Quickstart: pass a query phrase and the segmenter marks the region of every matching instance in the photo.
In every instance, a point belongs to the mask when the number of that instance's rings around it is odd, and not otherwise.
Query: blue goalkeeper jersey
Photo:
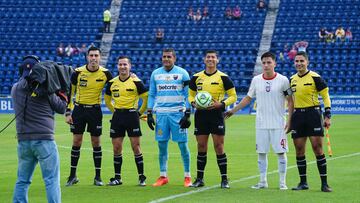
[[[186,70],[178,66],[174,65],[172,69],[168,71],[163,67],[158,68],[152,72],[150,80],[149,94],[148,101],[148,109],[153,109],[156,113],[178,112],[190,107],[190,106],[187,100],[188,96],[189,83],[190,79],[189,75]]]

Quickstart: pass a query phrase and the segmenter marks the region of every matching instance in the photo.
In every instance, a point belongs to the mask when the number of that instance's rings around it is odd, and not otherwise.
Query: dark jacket
[[[24,140],[54,140],[54,112],[62,114],[65,112],[67,104],[66,102],[62,100],[54,93],[48,95],[42,96],[36,96],[32,95],[26,79],[22,78],[17,82],[13,86],[11,92],[12,99],[16,117],[16,123],[17,137],[19,141]]]

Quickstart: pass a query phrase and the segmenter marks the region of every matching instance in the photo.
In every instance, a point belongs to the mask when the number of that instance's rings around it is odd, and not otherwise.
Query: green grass
[[[61,174],[62,198],[63,202],[147,202],[179,194],[183,196],[168,200],[168,202],[360,202],[358,192],[360,188],[360,149],[359,145],[360,135],[359,121],[360,115],[335,115],[332,120],[333,125],[330,130],[332,146],[334,156],[328,159],[328,174],[329,184],[334,189],[333,193],[320,193],[320,181],[311,147],[308,142],[307,151],[309,191],[278,191],[278,185],[277,164],[277,158],[272,152],[269,158],[269,172],[273,172],[268,175],[269,189],[257,191],[249,187],[258,181],[257,156],[255,151],[254,116],[246,115],[241,115],[234,117],[227,121],[227,131],[225,143],[225,149],[228,156],[228,173],[230,180],[231,190],[223,190],[218,188],[220,178],[211,139],[209,143],[208,162],[205,173],[205,187],[201,189],[183,188],[183,170],[179,151],[177,145],[171,142],[169,146],[169,184],[163,187],[155,188],[150,185],[155,181],[159,174],[159,170],[157,154],[157,145],[154,139],[154,133],[148,129],[145,122],[142,122],[143,135],[141,145],[143,153],[148,186],[142,188],[137,186],[137,177],[134,159],[128,139],[124,143],[122,176],[124,184],[116,187],[96,187],[92,185],[94,172],[89,134],[85,135],[77,174],[80,180],[78,184],[72,187],[64,187],[69,172],[70,156],[70,149],[72,141],[72,137],[66,124],[61,116],[57,116],[56,140],[59,150],[61,162]],[[0,203],[12,201],[13,188],[16,180],[17,162],[15,130],[15,126],[13,123],[6,131],[1,134],[0,151]],[[109,137],[109,122],[110,116],[106,115],[104,119],[104,129],[102,139],[103,154],[102,171],[102,178],[105,183],[113,176],[112,149],[111,141]],[[38,166],[35,172],[29,192],[29,202],[46,202],[45,189]],[[298,178],[293,146],[291,138],[289,144],[287,186],[292,187],[298,183]],[[192,134],[194,126],[190,126],[189,145],[191,153],[191,171],[194,178],[196,175],[196,140]],[[0,114],[1,128],[14,116]]]

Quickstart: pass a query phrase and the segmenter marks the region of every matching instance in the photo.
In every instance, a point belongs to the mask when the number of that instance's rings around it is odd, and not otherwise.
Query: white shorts
[[[274,152],[277,153],[283,153],[288,152],[288,149],[287,136],[285,133],[284,129],[256,129],[256,152],[259,153],[268,153],[270,149],[270,145],[271,143]]]

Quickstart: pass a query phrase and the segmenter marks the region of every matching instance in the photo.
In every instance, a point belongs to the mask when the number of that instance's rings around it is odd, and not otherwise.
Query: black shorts
[[[311,107],[307,108],[303,108],[299,109],[297,108],[293,114],[291,120],[291,129],[292,137],[293,139],[302,137],[315,136],[324,136],[323,121],[322,117],[321,108],[319,107]]]
[[[129,137],[138,137],[142,135],[140,127],[140,122],[138,112],[134,109],[116,109],[114,113],[111,122],[110,133],[110,137],[113,138],[120,137],[124,137],[125,135],[125,131],[126,131]]]
[[[197,135],[208,135],[210,134],[225,135],[225,128],[224,115],[222,110],[197,110],[195,113],[195,127],[194,134]]]
[[[72,113],[73,124],[70,125],[70,129],[72,133],[77,134],[83,134],[85,130],[86,124],[87,126],[87,132],[89,132],[91,136],[100,136],[102,133],[102,117],[103,117],[100,105],[75,105],[74,109]]]

